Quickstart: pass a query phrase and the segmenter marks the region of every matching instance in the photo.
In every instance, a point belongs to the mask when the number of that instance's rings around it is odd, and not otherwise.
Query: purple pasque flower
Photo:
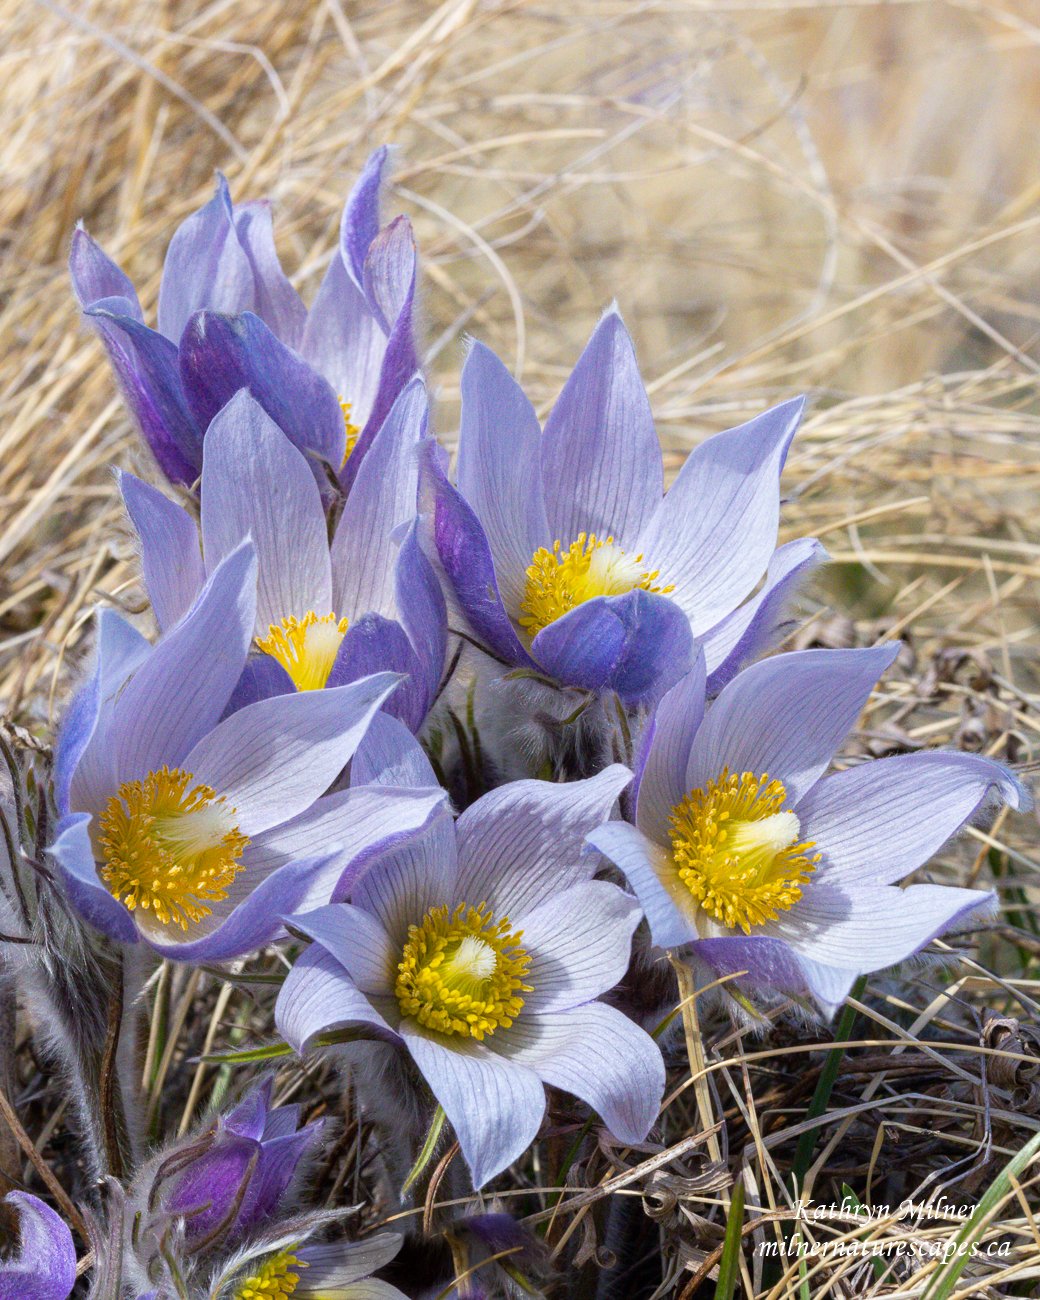
[[[398,679],[386,672],[320,693],[304,691],[262,700],[223,716],[243,670],[255,627],[256,562],[248,541],[218,565],[189,612],[153,647],[121,618],[106,610],[100,615],[94,673],[70,708],[56,749],[55,794],[60,820],[50,853],[59,865],[67,892],[85,918],[116,941],[148,943],[163,956],[182,961],[223,961],[257,949],[282,932],[278,916],[296,907],[324,902],[357,879],[372,853],[411,836],[441,811],[441,790],[367,788],[354,779],[350,788],[327,794]]]
[[[358,1241],[300,1245],[292,1241],[272,1251],[269,1246],[245,1252],[226,1268],[210,1288],[209,1294],[235,1300],[341,1300],[407,1300],[405,1294],[387,1282],[371,1276],[373,1272],[389,1263],[399,1251],[402,1239],[398,1233],[385,1232]]]
[[[180,225],[167,250],[159,296],[157,330],[147,327],[132,283],[80,226],[73,237],[69,268],[77,298],[104,345],[128,407],[163,472],[174,483],[193,484],[201,469],[204,436],[215,414],[245,386],[323,477],[330,469],[348,489],[374,437],[400,391],[418,369],[413,332],[416,256],[410,224],[403,216],[380,229],[379,198],[388,151],[383,146],[370,157],[344,207],[339,244],[309,311],[285,276],[275,249],[268,203],[232,204],[226,181],[218,174],[215,197]]]
[[[219,1117],[201,1134],[168,1152],[150,1173],[147,1199],[150,1213],[160,1222],[174,1217],[182,1222],[185,1245],[191,1250],[201,1242],[230,1244],[291,1209],[293,1194],[309,1156],[314,1153],[326,1126],[322,1120],[300,1127],[300,1106],[271,1107],[272,1079],[267,1079],[228,1113]]]
[[[896,884],[927,861],[985,802],[998,798],[1021,808],[1026,794],[1008,770],[983,757],[957,752],[921,752],[872,761],[825,776],[831,761],[899,647],[895,642],[868,649],[799,651],[770,658],[740,672],[706,709],[704,660],[658,704],[640,767],[634,826],[615,820],[593,831],[588,840],[624,872],[640,898],[655,944],[669,949],[692,944],[692,953],[718,974],[746,971],[751,984],[812,996],[829,1012],[843,1000],[856,977],[900,962],[993,901],[989,892],[925,884]]]
[[[802,411],[802,400],[787,402],[739,427],[711,437],[693,451],[665,495],[661,451],[630,338],[615,309],[601,320],[542,429],[528,399],[494,354],[477,343],[464,366],[456,488],[450,484],[436,455],[426,456],[423,495],[434,547],[471,635],[500,660],[561,683],[595,692],[614,691],[629,705],[653,701],[692,667],[695,639],[704,645],[714,685],[771,643],[792,587],[823,554],[815,540],[802,540],[775,550],[779,514],[779,475]],[[765,585],[748,600],[765,573]]]
[[[70,1229],[56,1212],[36,1196],[13,1190],[3,1198],[3,1203],[17,1211],[19,1238],[18,1249],[7,1258],[0,1257],[0,1300],[65,1300],[71,1293],[76,1280],[76,1254]]]
[[[605,818],[631,774],[615,765],[593,778],[565,784],[523,780],[500,787],[468,807],[455,824],[443,818],[405,850],[387,854],[351,894],[351,900],[292,917],[293,926],[314,940],[287,977],[275,1008],[281,1035],[302,1055],[323,1031],[355,1025],[405,1050],[451,1121],[476,1186],[480,1187],[524,1152],[536,1135],[545,1109],[544,1083],[564,1089],[586,1101],[621,1140],[642,1141],[656,1117],[664,1085],[663,1063],[656,1043],[621,1013],[597,999],[623,977],[640,912],[633,899],[609,882],[593,880],[599,859],[581,849],[586,835]],[[429,760],[394,719],[379,718],[354,759],[365,780],[430,780]]]
[[[419,448],[425,439],[428,408],[424,384],[417,377],[404,388],[372,444],[338,519],[331,542],[320,492],[305,458],[246,390],[239,391],[214,419],[206,436],[202,470],[201,533],[187,510],[128,473],[121,476],[121,492],[140,539],[145,583],[161,629],[171,629],[192,605],[210,573],[247,538],[252,538],[259,566],[254,642],[255,648],[232,706],[291,691],[339,686],[377,671],[392,670],[406,675],[385,706],[415,731],[422,724],[439,685],[444,665],[447,633],[444,599],[435,574],[415,535]]]

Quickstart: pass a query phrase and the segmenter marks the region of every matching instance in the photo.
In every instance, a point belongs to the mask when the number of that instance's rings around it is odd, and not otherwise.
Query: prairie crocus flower
[[[173,483],[193,484],[201,469],[203,440],[211,420],[239,389],[246,386],[301,451],[349,486],[374,436],[405,383],[418,369],[413,334],[416,257],[410,225],[404,216],[380,229],[379,196],[388,153],[384,147],[373,153],[347,201],[341,222],[339,245],[309,311],[284,274],[275,249],[269,205],[262,202],[233,205],[225,179],[218,175],[215,197],[178,227],[167,250],[159,296],[157,330],[147,326],[132,282],[81,227],[75,232],[69,261],[73,285],[82,309],[104,344],[127,405],[161,469]]]
[[[631,774],[615,765],[594,778],[563,784],[521,780],[499,788],[471,805],[454,824],[443,818],[405,852],[388,854],[354,890],[351,904],[333,904],[292,918],[292,925],[313,940],[282,986],[275,1019],[284,1038],[302,1055],[323,1031],[352,1025],[405,1050],[448,1116],[477,1188],[521,1155],[536,1135],[545,1109],[544,1083],[565,1089],[587,1102],[622,1141],[642,1141],[656,1117],[664,1083],[663,1061],[654,1042],[620,1012],[596,999],[615,985],[627,968],[631,937],[641,915],[635,901],[611,883],[592,880],[599,858],[581,850],[585,835],[606,816]],[[391,719],[382,719],[354,760],[370,774],[405,771],[412,781],[428,770],[427,760],[406,731]]]
[[[414,730],[421,725],[439,684],[444,664],[447,630],[443,596],[433,569],[418,543],[415,524],[419,448],[425,436],[427,404],[423,382],[416,378],[401,394],[374,440],[340,516],[330,545],[321,494],[305,458],[246,390],[240,391],[212,421],[202,454],[201,535],[188,511],[131,475],[121,475],[121,491],[141,541],[144,578],[161,629],[170,629],[190,608],[209,575],[245,538],[252,538],[259,569],[253,656],[236,694],[235,705],[275,694],[338,686],[383,669],[407,675],[385,706]]]
[[[175,1218],[183,1223],[183,1237],[188,1249],[200,1242],[230,1244],[287,1212],[308,1156],[314,1151],[326,1126],[321,1120],[301,1127],[299,1106],[270,1107],[272,1087],[270,1079],[250,1093],[226,1115],[220,1116],[201,1134],[167,1153],[148,1177],[147,1200],[150,1214],[159,1224]]]
[[[17,1250],[7,1258],[0,1258],[0,1300],[67,1300],[76,1282],[76,1255],[71,1232],[59,1215],[38,1197],[27,1193],[11,1191],[3,1199],[3,1203],[17,1212],[19,1243]]]
[[[451,485],[435,455],[427,456],[423,495],[434,547],[472,637],[504,663],[591,692],[615,691],[627,705],[643,704],[658,697],[692,666],[694,639],[703,643],[715,685],[770,643],[792,587],[821,554],[817,542],[800,540],[774,551],[779,517],[779,475],[802,411],[802,401],[787,402],[739,427],[710,438],[692,452],[666,495],[661,452],[630,337],[613,309],[598,326],[542,429],[526,396],[491,351],[475,344],[464,367],[456,488]],[[752,599],[747,599],[766,573],[765,583]]]
[[[400,1249],[401,1237],[395,1233],[381,1233],[357,1242],[297,1245],[293,1242],[277,1250],[251,1251],[222,1273],[209,1294],[228,1300],[317,1300],[408,1300],[402,1291],[370,1274],[390,1262]]]
[[[882,759],[824,775],[899,645],[890,644],[863,650],[814,650],[774,656],[739,673],[706,710],[704,662],[660,701],[641,768],[634,826],[614,821],[594,830],[588,840],[624,872],[641,900],[655,944],[669,949],[691,945],[693,955],[718,974],[746,972],[750,984],[812,996],[829,1012],[843,1000],[857,976],[899,963],[993,902],[991,893],[929,884],[896,884],[927,861],[986,801],[1001,799],[1021,807],[1025,793],[1007,770],[985,758],[957,752],[922,752]]]
[[[255,625],[255,559],[246,542],[218,566],[188,614],[154,647],[110,611],[100,615],[95,673],[69,710],[56,754],[57,839],[50,849],[72,901],[89,921],[117,941],[145,941],[166,958],[187,961],[222,961],[256,949],[280,933],[279,915],[307,900],[327,902],[336,886],[349,887],[373,852],[414,833],[438,813],[444,794],[438,789],[351,788],[326,795],[398,679],[386,673],[323,692],[301,692],[262,700],[221,719],[244,667]]]

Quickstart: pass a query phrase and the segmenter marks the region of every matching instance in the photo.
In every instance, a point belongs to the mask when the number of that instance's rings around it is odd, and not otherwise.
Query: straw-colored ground
[[[813,407],[788,466],[785,535],[819,534],[835,561],[807,595],[804,643],[843,644],[902,634],[910,648],[863,725],[871,751],[948,742],[1030,766],[1040,751],[1038,596],[1040,186],[1035,139],[1040,96],[1040,14],[1023,0],[782,5],[771,0],[656,0],[549,4],[534,0],[385,0],[365,5],[344,1],[0,0],[0,693],[9,716],[45,742],[89,633],[89,609],[100,599],[139,610],[140,593],[108,466],[141,464],[97,342],[80,327],[63,266],[72,225],[81,217],[154,302],[163,249],[174,224],[208,197],[214,167],[226,172],[235,197],[272,196],[281,253],[305,294],[318,283],[350,180],[374,143],[399,145],[391,203],[411,214],[425,258],[424,329],[442,436],[451,441],[464,333],[493,342],[543,406],[550,401],[602,308],[615,296],[635,336],[666,446],[676,451],[782,397],[807,389]],[[933,970],[869,986],[815,1155],[812,1194],[828,1202],[845,1182],[877,1203],[946,1188],[953,1202],[979,1195],[1040,1126],[1033,1030],[1038,1021],[1035,821],[1003,820],[949,859],[948,879],[1000,880],[1005,917],[951,977]],[[743,1171],[749,1206],[782,1207],[794,1143],[823,1059],[791,1048],[828,1041],[826,1031],[784,1029],[764,1042],[709,1016],[704,1025],[713,1089],[696,1079],[698,1104],[724,1116],[728,1168]],[[766,1276],[748,1237],[743,1282],[749,1296],[918,1295],[938,1266],[920,1261],[877,1278],[868,1261],[834,1257]],[[1032,1295],[1040,1269],[1035,1196],[1010,1183],[987,1232],[1012,1241],[1010,1257],[972,1261],[953,1295]],[[671,1197],[662,1218],[667,1289],[705,1296],[690,1280],[717,1266],[725,1217],[718,1192]],[[206,1028],[249,1023],[249,1002],[210,978],[179,974],[169,990],[188,1021],[163,1073],[171,1106],[184,1105]],[[948,1238],[957,1223],[877,1220],[869,1230]],[[689,1091],[672,1104],[669,1141],[695,1130]],[[560,1249],[585,1210],[562,1207],[548,1240]],[[228,1078],[201,1070],[193,1104]],[[989,1012],[1008,1018],[1010,1038],[984,1023]],[[24,1088],[47,1085],[26,1065]]]

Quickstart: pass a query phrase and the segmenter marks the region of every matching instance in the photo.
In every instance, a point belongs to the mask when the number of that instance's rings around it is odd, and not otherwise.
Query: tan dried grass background
[[[451,441],[464,333],[487,339],[517,368],[540,407],[550,402],[602,309],[616,296],[636,339],[666,447],[675,452],[797,390],[812,393],[813,408],[789,462],[785,535],[821,534],[836,561],[806,597],[811,620],[799,643],[847,644],[899,633],[911,648],[866,717],[860,743],[873,750],[952,742],[1032,766],[1037,756],[1040,433],[1038,399],[1040,12],[1026,2],[781,3],[777,0],[585,2],[268,0],[0,0],[0,694],[5,712],[44,739],[88,641],[89,609],[101,598],[142,610],[132,546],[121,526],[109,466],[143,466],[97,342],[79,325],[64,266],[77,217],[123,263],[153,310],[162,254],[175,223],[209,197],[214,167],[226,171],[235,198],[273,197],[280,254],[306,296],[318,283],[347,190],[371,147],[390,140],[399,147],[391,205],[411,213],[424,254],[423,313],[441,435]],[[1036,902],[1035,824],[1010,818],[948,862],[951,875],[984,883],[996,859],[1004,876],[1008,930],[991,934],[982,954],[1004,979],[969,961],[955,986],[882,986],[885,1007],[860,1010],[895,1062],[925,1034],[963,1044],[987,1008],[1036,1021],[1035,939],[1022,929]],[[1034,1114],[978,1113],[899,1100],[886,1076],[884,1115],[939,1128],[966,1114],[952,1151],[977,1151],[982,1185],[1040,1123]],[[1015,1237],[1017,1277],[1038,1275],[1036,1220],[1012,1197],[997,1227]],[[708,1046],[728,1058],[719,1076],[738,1097],[752,1045],[721,1029]],[[856,1142],[871,1173],[888,1151],[882,1118],[874,1141],[861,1118]],[[961,1293],[1006,1295],[997,1263]],[[750,1146],[739,1160],[759,1171],[771,1204],[771,1166]],[[174,1072],[194,1072],[187,1043],[171,1057]],[[922,1008],[912,1030],[900,1029],[907,1007]],[[853,1108],[831,1139],[847,1143]],[[876,1066],[864,1098],[883,1086]],[[770,1147],[785,1136],[774,1114]]]

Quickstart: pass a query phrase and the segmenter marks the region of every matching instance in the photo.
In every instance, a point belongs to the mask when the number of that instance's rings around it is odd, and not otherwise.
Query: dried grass
[[[350,179],[375,141],[400,145],[393,200],[412,215],[426,260],[423,306],[441,435],[451,441],[463,333],[482,336],[511,360],[541,406],[548,404],[601,309],[616,296],[636,337],[665,445],[676,453],[777,398],[804,388],[815,403],[789,463],[785,533],[822,535],[835,562],[809,595],[810,620],[798,643],[853,644],[898,632],[910,647],[863,722],[859,753],[949,742],[1032,766],[1038,751],[1037,492],[1038,177],[1034,150],[1040,30],[1027,4],[647,0],[550,6],[537,0],[322,2],[0,0],[0,176],[0,574],[0,693],[10,717],[44,740],[85,645],[89,608],[100,599],[141,610],[133,552],[121,527],[109,467],[139,458],[96,342],[78,326],[63,265],[72,224],[81,216],[154,301],[163,247],[174,223],[206,198],[215,166],[227,172],[235,196],[271,195],[282,254],[304,292],[316,286]],[[823,1126],[810,1187],[825,1202],[846,1182],[876,1202],[937,1189],[978,1194],[1039,1126],[1035,840],[1025,819],[999,821],[935,871],[939,878],[999,883],[1004,915],[947,977],[928,965],[898,980],[872,981]],[[721,1161],[748,1189],[748,1230],[763,1240],[790,1197],[789,1163],[828,1039],[781,1016],[767,1039],[704,1012],[705,1072],[692,1080],[678,1049],[664,1139],[680,1145],[714,1115]],[[691,1189],[698,1160],[677,1152],[665,1162],[602,1148],[554,1213],[550,1243],[585,1242],[608,1194],[633,1197],[664,1227],[663,1294],[708,1295],[690,1282],[717,1265],[728,1191]],[[155,1099],[168,1124],[223,1093],[230,1072],[190,1064],[209,1044],[248,1039],[265,1021],[251,995],[207,975],[177,972],[161,986],[179,1035],[165,1041]],[[876,1277],[868,1261],[825,1259],[768,1281],[749,1247],[742,1284],[755,1297],[919,1295],[934,1263]],[[1034,1172],[1010,1193],[986,1232],[1012,1240],[1011,1259],[972,1261],[956,1295],[1035,1294],[1040,1265]],[[18,1103],[39,1148],[69,1173],[53,1087],[28,1057],[20,1065]],[[367,1134],[354,1115],[330,1160],[328,1186],[361,1189]],[[284,1070],[284,1088],[315,1107],[336,1105],[327,1082]],[[949,1236],[948,1224],[870,1219],[870,1235]],[[548,1190],[517,1179],[525,1213],[551,1206]],[[864,1231],[849,1219],[816,1232]]]

